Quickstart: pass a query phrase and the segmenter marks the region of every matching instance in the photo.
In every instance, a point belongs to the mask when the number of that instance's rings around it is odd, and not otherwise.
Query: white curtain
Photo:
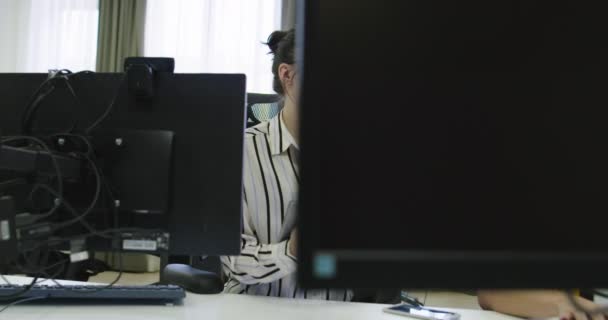
[[[243,73],[247,75],[247,92],[272,93],[271,57],[267,46],[263,44],[271,32],[281,27],[281,0],[148,0],[147,5],[144,52],[146,56],[174,57],[176,61],[176,72],[185,73]]]
[[[98,0],[0,0],[4,12],[0,14],[0,18],[8,18],[5,22],[1,24],[0,41],[2,48],[2,57],[6,56],[8,60],[1,65],[0,72],[46,72],[50,69],[69,69],[73,71],[95,70],[98,21]]]

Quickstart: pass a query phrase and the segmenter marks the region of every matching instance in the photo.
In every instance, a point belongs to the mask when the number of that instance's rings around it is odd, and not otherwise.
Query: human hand
[[[608,316],[604,314],[590,314],[578,309],[569,299],[565,299],[565,300],[557,304],[557,307],[560,320],[608,320]],[[574,297],[575,301],[583,308],[590,311],[598,309],[600,306],[588,300],[581,297]]]

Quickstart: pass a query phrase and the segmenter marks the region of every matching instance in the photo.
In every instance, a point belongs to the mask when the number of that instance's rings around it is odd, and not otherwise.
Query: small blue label
[[[336,260],[334,256],[329,254],[319,254],[315,256],[314,263],[314,272],[315,277],[324,279],[333,278],[336,276],[336,264],[337,266]]]

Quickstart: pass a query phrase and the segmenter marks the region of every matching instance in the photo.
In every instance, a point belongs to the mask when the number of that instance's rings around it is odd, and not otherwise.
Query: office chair
[[[269,120],[279,113],[283,106],[283,102],[279,95],[273,94],[247,93],[247,126],[248,128]]]

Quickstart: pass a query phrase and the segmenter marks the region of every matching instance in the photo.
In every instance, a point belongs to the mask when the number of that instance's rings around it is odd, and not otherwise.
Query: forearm
[[[478,294],[479,303],[482,308],[516,316],[532,318],[542,318],[559,316],[559,305],[567,303],[567,298],[563,292],[556,290],[480,290]]]

